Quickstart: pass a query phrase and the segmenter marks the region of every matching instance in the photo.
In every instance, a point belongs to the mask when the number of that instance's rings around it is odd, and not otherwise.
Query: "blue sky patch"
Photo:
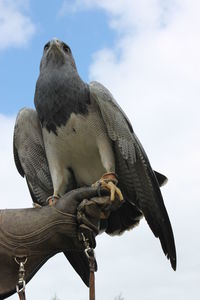
[[[39,72],[39,65],[42,54],[44,44],[51,38],[56,37],[65,41],[71,48],[74,55],[79,72],[84,81],[88,81],[88,70],[94,53],[100,49],[106,47],[111,47],[114,43],[116,32],[109,28],[107,16],[103,10],[88,10],[73,12],[69,12],[63,15],[58,14],[61,7],[62,1],[52,2],[49,6],[47,2],[35,1],[31,1],[28,13],[31,20],[36,27],[36,31],[34,35],[29,41],[26,46],[18,47],[14,46],[9,47],[0,51],[0,72],[1,92],[0,113],[7,114],[14,114],[23,106],[33,107],[33,102],[35,85]]]

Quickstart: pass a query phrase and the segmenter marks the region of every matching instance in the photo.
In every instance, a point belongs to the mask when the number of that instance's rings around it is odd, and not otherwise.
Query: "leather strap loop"
[[[90,274],[89,285],[89,300],[95,300],[95,273],[94,273],[96,269],[95,266],[96,266],[95,261],[94,253],[93,255],[89,257]]]

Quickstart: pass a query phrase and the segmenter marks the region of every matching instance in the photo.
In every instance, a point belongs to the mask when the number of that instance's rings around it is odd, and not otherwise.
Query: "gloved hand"
[[[120,207],[122,203],[119,199],[115,199],[115,201],[110,200],[110,196],[106,196],[102,197],[94,197],[90,199],[84,199],[80,204],[77,209],[77,218],[79,225],[79,231],[85,235],[89,240],[90,242],[90,246],[95,249],[96,244],[95,240],[95,236],[99,234],[101,221],[105,220],[109,217],[110,213]]]
[[[90,232],[91,238],[91,244],[94,244],[94,236],[98,233],[101,215],[109,214],[109,210],[112,206],[107,197],[96,198],[98,195],[96,188],[82,188],[70,192],[64,195],[55,205],[38,208],[21,209],[1,210],[0,215],[1,230],[0,233],[0,264],[1,268],[0,277],[0,299],[4,299],[14,293],[18,277],[18,265],[15,260],[19,261],[27,259],[25,266],[25,281],[28,282],[46,261],[58,252],[63,252],[87,285],[88,268],[84,274],[75,267],[79,264],[80,253],[84,254],[84,246],[82,240],[80,240],[80,232],[83,228]],[[88,199],[81,204],[82,199]],[[73,262],[78,258],[78,264]]]

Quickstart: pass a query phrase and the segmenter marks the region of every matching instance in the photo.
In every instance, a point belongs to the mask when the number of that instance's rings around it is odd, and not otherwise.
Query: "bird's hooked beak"
[[[64,64],[65,60],[64,54],[62,48],[62,42],[56,38],[54,38],[48,43],[47,44],[45,47],[47,47],[46,50],[46,63],[44,63],[46,65],[50,63],[53,66],[59,66],[63,64]],[[43,62],[42,62],[41,67],[43,63]]]
[[[57,50],[56,49],[60,51],[61,51],[61,43],[57,38],[53,38],[50,42],[49,50],[53,49]]]
[[[73,58],[71,52],[71,50],[68,45],[56,38],[54,38],[50,41],[44,46],[44,50],[42,59],[40,65],[40,71],[47,65],[53,68],[59,67],[66,63],[66,64],[70,64],[72,66],[76,69],[76,66]]]

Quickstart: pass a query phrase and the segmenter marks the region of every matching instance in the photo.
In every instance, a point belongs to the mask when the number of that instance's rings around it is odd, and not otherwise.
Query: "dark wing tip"
[[[174,271],[176,271],[177,263],[176,250],[174,238],[172,230],[171,229],[168,235],[166,232],[166,235],[164,239],[163,240],[163,236],[161,235],[158,236],[160,240],[163,250],[167,257],[170,261],[171,266]],[[171,225],[169,222],[168,228],[172,226]]]
[[[176,249],[175,244],[174,238],[172,230],[171,231],[171,239],[167,241],[169,242],[168,249],[169,250],[167,254],[167,258],[170,260],[171,266],[174,271],[176,271],[177,265]],[[170,225],[171,227],[171,224]]]
[[[176,256],[172,258],[170,258],[171,265],[174,271],[176,271],[177,265],[177,263]]]
[[[137,148],[138,159],[135,165],[135,180],[136,192],[138,196],[139,202],[139,206],[145,217],[151,229],[155,236],[159,238],[163,251],[171,263],[172,268],[176,271],[176,250],[174,237],[172,227],[170,221],[163,199],[159,185],[159,183],[156,175],[160,175],[159,173],[155,174],[151,167],[150,163],[146,154],[141,144],[135,135],[136,146]]]

